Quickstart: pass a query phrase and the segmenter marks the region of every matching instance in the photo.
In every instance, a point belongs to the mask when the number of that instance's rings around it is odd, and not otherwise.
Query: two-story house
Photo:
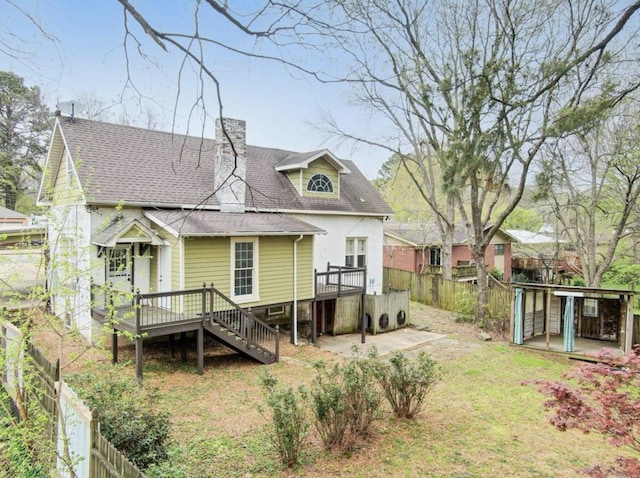
[[[49,234],[51,303],[54,312],[91,341],[98,327],[152,336],[197,329],[186,321],[202,321],[223,310],[248,311],[257,320],[291,323],[294,343],[302,323],[316,331],[331,324],[328,315],[340,310],[339,301],[350,294],[379,294],[382,290],[383,220],[393,213],[353,162],[337,158],[328,150],[303,153],[247,145],[245,121],[231,119],[217,120],[214,139],[175,134],[58,115],[54,126],[37,202],[50,208]],[[195,300],[186,292],[196,290],[201,297],[205,288],[215,289],[216,299]],[[136,305],[124,319],[117,314],[130,305]],[[161,322],[177,326],[161,328]],[[168,310],[177,316],[161,315]]]

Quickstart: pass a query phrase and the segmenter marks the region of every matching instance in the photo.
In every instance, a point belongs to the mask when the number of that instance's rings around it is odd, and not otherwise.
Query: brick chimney
[[[241,213],[245,212],[246,168],[246,122],[242,120],[223,118],[223,124],[218,117],[216,120],[215,135],[216,146],[214,171],[214,184],[216,197],[223,212],[232,212]],[[224,132],[221,125],[224,124]]]

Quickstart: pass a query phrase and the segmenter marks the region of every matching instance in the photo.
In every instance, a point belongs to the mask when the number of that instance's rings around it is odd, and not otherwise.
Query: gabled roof
[[[435,222],[415,223],[408,223],[388,222],[384,224],[384,234],[397,240],[405,242],[413,247],[437,246],[441,245],[441,239],[439,230]],[[466,227],[457,223],[454,229],[453,245],[464,245],[468,244],[468,237]],[[503,234],[511,240],[515,240],[515,238],[501,228],[498,232]]]
[[[417,223],[404,223],[390,222],[384,224],[384,234],[394,238],[398,240],[403,241],[414,247],[422,247],[430,245],[441,245],[440,233],[435,222]],[[467,238],[466,229],[456,227],[454,231],[454,238],[453,245],[465,243]]]
[[[329,150],[325,149],[323,150],[305,153],[292,153],[276,165],[276,171],[287,171],[299,169],[307,169],[310,163],[320,158],[324,158],[336,168],[340,174],[350,174],[351,172],[342,161],[336,158]]]
[[[16,211],[7,208],[2,206],[0,206],[0,220],[4,219],[25,220],[27,219],[27,216]]]
[[[276,213],[226,213],[214,211],[199,210],[195,211],[175,210],[145,210],[144,215],[176,237],[183,236],[191,237],[226,236],[247,236],[258,235],[262,236],[275,235],[309,235],[322,234],[326,231],[290,216]]]
[[[217,210],[219,205],[213,192],[215,141],[211,139],[181,135],[77,118],[72,121],[58,116],[54,133],[61,136],[77,167],[78,179],[85,194],[87,205],[116,205],[123,201],[124,205],[163,208],[199,208]],[[363,215],[384,217],[394,213],[353,163],[346,160],[338,160],[325,151],[297,154],[290,151],[247,145],[246,181],[247,187],[245,206],[247,211]],[[285,174],[276,170],[277,165],[300,166],[322,155],[351,173],[341,175],[340,198],[302,197]]]
[[[514,229],[509,229],[505,231],[512,236],[518,242],[524,244],[551,244],[562,243],[566,241],[564,241],[544,234],[532,232],[531,231]]]
[[[98,246],[109,247],[113,247],[119,242],[124,242],[129,243],[134,242],[147,243],[153,245],[163,245],[164,241],[158,237],[156,233],[136,219],[124,220],[126,219],[119,219],[110,224],[103,230],[93,235],[92,242]]]

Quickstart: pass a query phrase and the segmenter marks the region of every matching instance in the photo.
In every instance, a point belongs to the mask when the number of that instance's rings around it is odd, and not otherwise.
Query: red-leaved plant
[[[585,433],[596,432],[608,437],[611,444],[616,447],[627,447],[640,456],[640,349],[636,347],[630,355],[619,357],[607,352],[603,352],[596,356],[597,362],[591,363],[582,363],[570,371],[564,374],[563,378],[573,382],[557,381],[535,381],[541,393],[551,397],[544,405],[556,412],[549,420],[558,430],[577,429]],[[640,459],[633,457],[618,457],[614,466],[599,465],[585,470],[586,474],[599,478],[612,477],[640,477]]]

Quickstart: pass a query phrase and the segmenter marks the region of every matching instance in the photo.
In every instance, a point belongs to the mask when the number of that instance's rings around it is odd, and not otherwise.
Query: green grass
[[[479,349],[443,363],[444,377],[429,396],[427,408],[414,421],[396,420],[387,408],[375,426],[373,436],[351,454],[323,451],[316,439],[309,445],[301,466],[292,470],[283,470],[264,435],[265,419],[255,410],[262,399],[258,381],[259,366],[242,362],[214,368],[208,367],[203,377],[197,376],[193,370],[170,366],[149,366],[145,372],[153,384],[167,374],[183,375],[189,386],[165,389],[162,406],[174,414],[174,432],[181,452],[173,454],[177,464],[186,469],[188,476],[216,476],[221,477],[314,476],[471,477],[501,476],[576,477],[577,470],[598,463],[610,462],[618,452],[607,445],[602,437],[574,432],[558,432],[548,422],[549,412],[542,407],[544,399],[534,385],[522,383],[536,379],[559,379],[571,364],[567,360],[535,353],[498,343],[486,343]],[[302,350],[291,363],[282,362],[268,368],[279,380],[293,384],[307,381],[314,375]],[[238,418],[237,427],[220,421],[220,416],[235,413]]]

